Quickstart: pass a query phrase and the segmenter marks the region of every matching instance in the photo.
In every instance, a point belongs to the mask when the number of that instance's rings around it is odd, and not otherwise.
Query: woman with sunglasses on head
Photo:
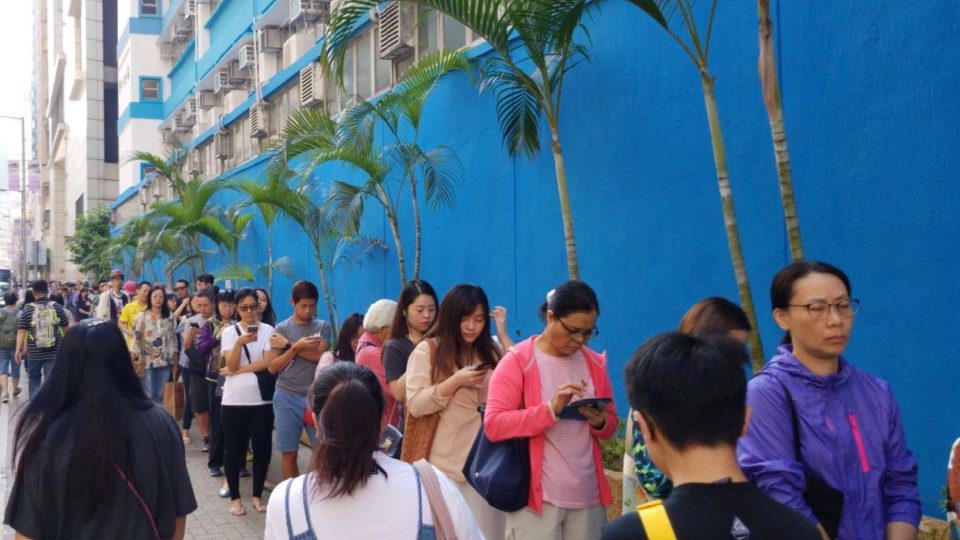
[[[409,356],[405,382],[407,418],[403,460],[415,460],[412,449],[423,448],[423,440],[415,440],[414,419],[436,414],[440,415],[425,458],[453,481],[470,507],[479,527],[487,540],[504,539],[504,514],[489,505],[465,479],[462,471],[474,439],[481,428],[482,420],[478,408],[486,403],[490,375],[501,357],[491,336],[489,302],[482,288],[474,285],[462,284],[454,287],[447,293],[440,305],[435,323]]]
[[[867,540],[916,538],[921,512],[917,482],[917,464],[906,444],[899,408],[888,383],[851,365],[843,355],[848,343],[859,301],[852,297],[850,282],[844,271],[825,263],[813,261],[797,261],[776,273],[770,290],[774,320],[787,333],[775,356],[749,383],[748,404],[752,409],[749,428],[738,444],[738,458],[745,474],[771,497],[804,513],[829,538]]]
[[[605,518],[604,506],[612,503],[611,490],[605,476],[599,440],[612,437],[618,425],[605,354],[599,354],[586,347],[587,341],[599,333],[596,325],[600,307],[595,292],[583,281],[568,281],[549,293],[541,309],[541,317],[547,322],[543,333],[516,345],[508,352],[493,374],[484,422],[486,437],[495,442],[515,438],[529,438],[531,481],[527,508],[507,514],[506,537],[516,540],[550,538],[557,540],[579,540],[599,537]],[[577,400],[596,399],[578,406]]]
[[[259,304],[256,289],[244,288],[237,291],[235,299],[240,318],[239,322],[225,326],[221,335],[221,351],[226,365],[221,371],[225,378],[221,403],[220,419],[225,442],[224,466],[226,479],[229,487],[231,503],[230,513],[236,516],[246,515],[239,493],[239,471],[245,461],[247,442],[251,442],[253,453],[253,491],[252,506],[258,512],[265,512],[266,507],[262,500],[265,480],[272,453],[271,442],[273,419],[272,395],[265,394],[256,373],[267,371],[269,362],[264,356],[264,351],[269,350],[269,338],[274,328],[260,321]]]
[[[184,538],[186,517],[197,508],[178,427],[171,416],[147,397],[130,362],[124,337],[118,327],[105,318],[81,322],[64,335],[49,377],[20,412],[14,439],[15,478],[3,521],[14,529],[18,539]]]

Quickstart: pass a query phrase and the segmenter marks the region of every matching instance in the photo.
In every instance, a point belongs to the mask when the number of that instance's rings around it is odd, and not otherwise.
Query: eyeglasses
[[[587,330],[583,330],[569,327],[559,318],[556,319],[567,333],[569,338],[574,339],[580,338],[581,340],[585,342],[599,335],[599,330],[597,327]]]
[[[857,299],[848,299],[836,303],[816,302],[805,304],[789,304],[788,307],[805,307],[811,318],[816,320],[824,318],[834,307],[840,317],[851,318],[859,311],[860,301]]]
[[[239,305],[237,306],[238,310],[242,311],[251,312],[257,309],[258,305],[259,304],[246,304],[244,305]]]
[[[178,291],[182,290],[186,290],[187,288],[187,286],[176,286],[174,289]]]

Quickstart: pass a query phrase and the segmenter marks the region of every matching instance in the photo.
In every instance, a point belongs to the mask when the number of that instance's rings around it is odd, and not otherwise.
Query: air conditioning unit
[[[138,192],[138,196],[139,202],[142,207],[146,208],[148,204],[148,200],[146,188],[141,188]]]
[[[230,79],[230,75],[227,70],[217,71],[214,77],[214,92],[217,94],[222,95],[228,91],[233,89],[234,85]]]
[[[316,62],[309,64],[300,71],[299,76],[300,104],[304,107],[324,106],[325,102],[325,91],[322,65]]]
[[[249,79],[247,75],[240,70],[238,62],[234,61],[229,63],[227,70],[230,84],[234,85],[234,87],[238,87],[246,83]]]
[[[185,122],[183,116],[182,112],[175,114],[173,119],[174,129],[177,132],[182,133],[186,133],[190,128],[194,124]]]
[[[195,97],[195,100],[198,108],[206,110],[217,106],[218,101],[215,93],[210,91],[198,91]]]
[[[213,145],[214,157],[221,160],[229,158],[229,134],[224,131],[217,131],[214,135]]]
[[[173,131],[169,129],[161,129],[162,138],[162,142],[169,145],[172,144],[177,144],[180,142],[179,139]]]
[[[191,127],[196,123],[197,117],[197,103],[194,97],[190,97],[186,100],[182,115],[184,124]]]
[[[254,69],[257,60],[255,47],[252,43],[241,46],[239,50],[238,69],[243,70]]]
[[[265,103],[256,103],[249,109],[249,118],[250,138],[261,139],[268,136],[268,105]]]
[[[379,26],[379,41],[378,45],[379,55],[381,59],[397,60],[405,58],[413,53],[416,39],[417,9],[416,5],[411,2],[391,1],[380,11]]]
[[[189,26],[181,24],[174,24],[172,27],[172,40],[175,42],[184,42],[189,41],[192,34],[192,30]]]
[[[283,47],[282,33],[279,28],[271,27],[266,27],[258,30],[257,35],[259,50],[264,53],[269,53],[273,54],[281,52]]]
[[[322,20],[326,23],[329,19],[331,4],[330,0],[290,0],[290,24],[302,22],[311,23]]]
[[[197,12],[196,5],[196,0],[184,0],[184,9],[183,16],[184,20],[190,20],[195,17]]]
[[[177,56],[177,51],[178,47],[172,43],[168,42],[161,42],[159,47],[160,49],[160,54],[161,58],[168,59],[175,59]]]
[[[185,170],[188,175],[192,176],[200,174],[200,168],[199,157],[196,151],[192,151],[187,154],[185,164]]]

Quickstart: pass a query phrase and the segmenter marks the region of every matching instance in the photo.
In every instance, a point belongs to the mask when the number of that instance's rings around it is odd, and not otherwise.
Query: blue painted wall
[[[954,123],[960,115],[960,57],[951,46],[960,18],[958,3],[939,0],[919,3],[829,3],[812,10],[787,2],[777,16],[785,111],[801,224],[808,256],[837,264],[848,272],[862,304],[848,356],[853,363],[890,381],[901,403],[909,444],[919,459],[925,513],[936,515],[949,443],[960,433],[954,343],[960,336],[954,313],[960,290],[954,269],[960,265],[960,225],[955,208],[960,200],[960,152]],[[709,294],[738,298],[726,244],[699,79],[691,63],[661,30],[625,2],[605,1],[589,23],[594,57],[567,77],[562,130],[583,277],[597,289],[603,309],[595,347],[609,351],[615,387],[622,388],[621,368],[631,352],[651,335],[675,327],[686,307]],[[441,85],[429,102],[422,137],[424,145],[449,144],[458,152],[468,171],[455,208],[425,213],[423,275],[442,292],[460,281],[482,284],[493,302],[509,308],[511,330],[524,337],[541,329],[535,313],[547,290],[566,279],[566,268],[552,160],[548,152],[532,162],[510,160],[502,149],[491,95],[479,95],[463,76]],[[769,132],[756,74],[756,15],[753,3],[723,3],[718,11],[711,58],[743,243],[767,355],[772,354],[780,336],[769,315],[768,285],[775,272],[789,261]],[[400,285],[391,251],[353,271],[340,289],[341,318],[381,297],[397,297]],[[275,252],[298,262],[298,277],[317,278],[311,252],[295,226],[282,223],[275,235]],[[243,259],[251,264],[265,260],[264,232],[256,227],[243,247]],[[369,203],[363,231],[391,242],[388,228],[374,203]],[[408,203],[401,208],[408,262],[413,250]],[[318,172],[317,182],[351,178],[349,171],[329,167]],[[242,32],[241,14],[223,13],[215,24],[230,22],[233,33]],[[291,312],[278,293],[278,313],[285,317]],[[262,163],[238,173],[256,177]],[[279,278],[275,290],[286,291],[291,283]],[[616,395],[621,412],[626,409],[623,390]]]

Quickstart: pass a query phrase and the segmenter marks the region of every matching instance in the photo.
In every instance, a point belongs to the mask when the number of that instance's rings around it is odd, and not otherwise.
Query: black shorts
[[[210,406],[208,389],[204,375],[190,372],[185,374],[190,377],[189,394],[191,409],[194,413],[208,413]]]

